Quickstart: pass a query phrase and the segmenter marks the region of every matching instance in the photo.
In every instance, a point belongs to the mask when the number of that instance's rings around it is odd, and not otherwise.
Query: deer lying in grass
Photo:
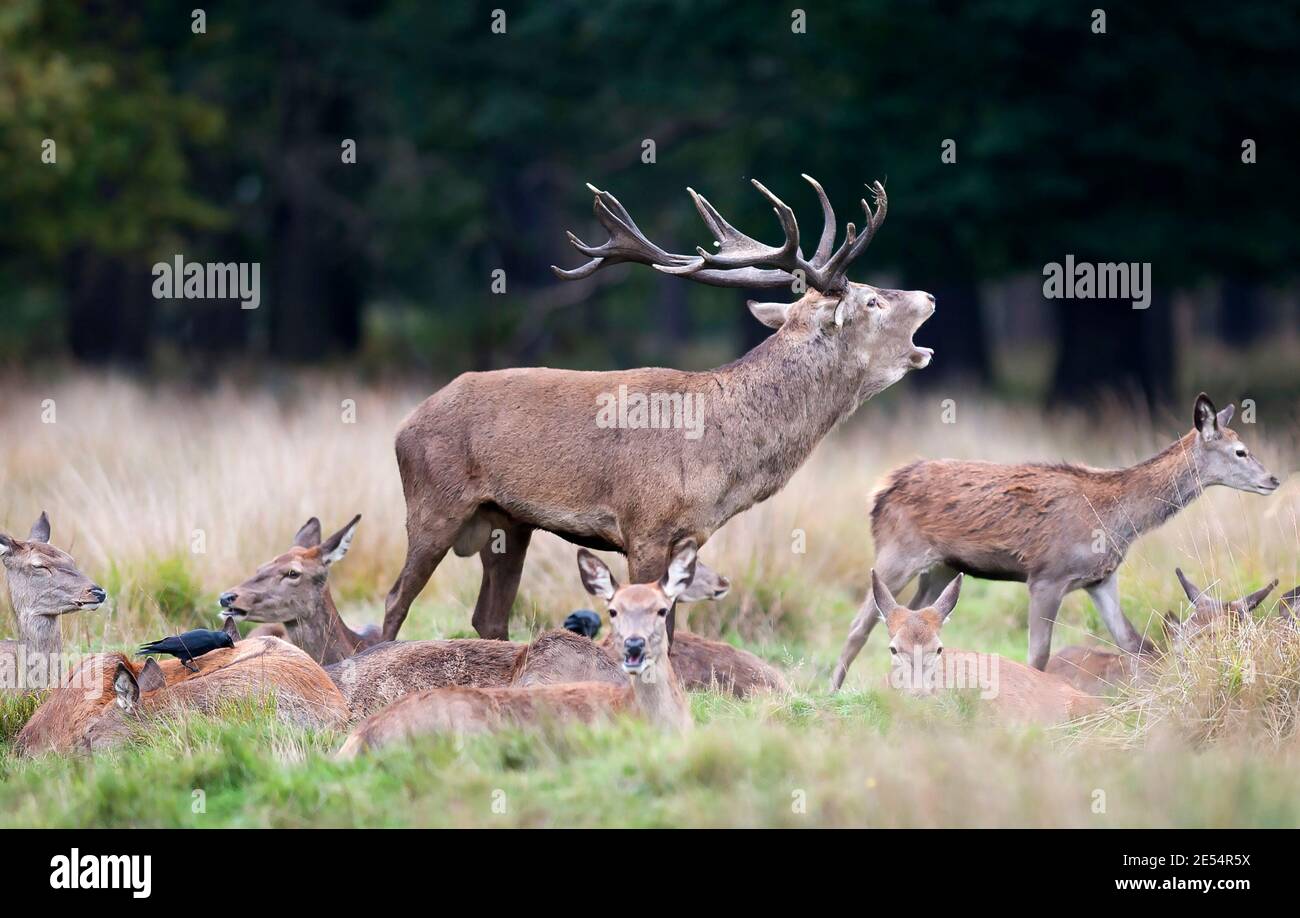
[[[24,542],[0,532],[0,562],[3,566],[10,604],[16,616],[18,640],[0,640],[0,692],[24,693],[54,687],[60,684],[61,616],[72,612],[92,610],[100,606],[106,598],[106,592],[82,573],[71,556],[49,544],[50,526],[47,514],[42,512]]]
[[[48,752],[94,751],[111,747],[128,738],[135,726],[147,717],[196,710],[215,714],[232,701],[248,697],[271,697],[277,718],[284,723],[311,728],[342,728],[349,718],[346,701],[318,664],[296,647],[273,637],[258,637],[197,657],[198,672],[191,672],[178,660],[135,662],[119,652],[88,655],[57,690],[46,699],[16,737],[15,748],[27,756]]]
[[[1102,696],[1131,681],[1140,678],[1161,656],[1156,650],[1133,654],[1106,648],[1072,645],[1053,655],[1049,661],[1046,671],[1063,679],[1080,690],[1092,695]],[[1221,627],[1246,620],[1276,586],[1277,580],[1237,600],[1222,602],[1194,585],[1179,568],[1175,572],[1192,606],[1192,613],[1182,621],[1171,612],[1166,614],[1162,622],[1167,642],[1175,653],[1180,653],[1192,642]]]
[[[1100,710],[1101,702],[1053,676],[996,655],[944,648],[939,634],[958,601],[963,574],[957,574],[931,605],[916,610],[899,605],[873,569],[871,576],[874,603],[889,633],[892,670],[886,681],[891,687],[916,695],[932,695],[941,691],[978,690],[980,700],[999,720],[1050,724],[1059,723]]]
[[[415,409],[396,435],[396,455],[406,501],[408,548],[405,563],[387,598],[383,634],[395,640],[412,603],[449,550],[481,556],[484,577],[472,621],[479,636],[504,640],[533,530],[546,529],[579,546],[624,553],[634,582],[649,582],[662,571],[676,541],[689,536],[702,545],[727,520],[780,490],[826,434],[865,401],[931,360],[931,351],[914,346],[911,335],[934,312],[934,297],[920,291],[885,290],[846,281],[845,271],[870,243],[886,216],[884,187],[875,184],[876,211],[862,202],[868,222],[860,236],[851,225],[838,249],[834,213],[820,186],[809,178],[823,208],[824,228],[811,258],[804,257],[794,212],[761,184],[753,183],[773,205],[786,235],[781,245],[768,246],[737,231],[701,196],[690,192],[717,245],[693,255],[671,254],[647,239],[614,195],[593,188],[596,219],[610,232],[610,240],[594,248],[569,237],[592,260],[575,270],[555,270],[562,279],[583,279],[608,266],[634,261],[698,283],[740,288],[809,288],[795,304],[749,304],[756,318],[778,331],[737,361],[706,373],[650,368],[613,372],[574,372],[540,367],[462,374]],[[667,412],[682,420],[688,407],[699,424],[601,422],[613,398]],[[495,529],[503,533],[505,550],[492,537]]]
[[[350,758],[361,752],[415,736],[442,732],[473,733],[548,720],[593,722],[623,712],[635,712],[664,729],[683,730],[693,725],[687,697],[674,672],[668,652],[667,617],[673,604],[693,579],[697,547],[689,538],[679,545],[660,581],[620,587],[606,565],[585,549],[578,552],[579,571],[586,590],[607,602],[621,664],[631,683],[626,687],[597,682],[482,688],[438,688],[409,695],[358,725],[341,748],[339,758]]]
[[[742,698],[759,691],[789,692],[788,683],[779,671],[755,655],[721,641],[710,640],[679,629],[670,645],[669,656],[679,680],[687,690],[721,689]],[[586,681],[607,681],[622,685],[628,683],[618,662],[616,636],[612,632],[599,645],[568,631],[551,631],[537,637],[518,658],[511,684],[526,686]],[[697,562],[695,579],[676,602],[681,603],[706,599],[719,599],[726,595],[730,582]]]
[[[888,589],[897,593],[919,573],[921,577],[913,605],[928,606],[957,571],[984,578],[1027,582],[1030,597],[1028,661],[1035,669],[1044,670],[1050,655],[1052,629],[1063,597],[1074,589],[1086,589],[1120,649],[1136,654],[1152,649],[1123,615],[1119,602],[1117,571],[1134,540],[1165,522],[1212,484],[1253,493],[1269,494],[1280,485],[1227,426],[1234,412],[1231,405],[1218,413],[1204,392],[1195,401],[1193,430],[1151,459],[1126,469],[1104,470],[1072,465],[1030,463],[1014,465],[948,460],[920,461],[893,471],[873,501],[871,527],[876,549],[876,568]],[[878,618],[869,596],[855,619],[832,678],[832,689],[838,689]]]
[[[331,567],[347,556],[360,516],[321,544],[320,522],[313,516],[299,531],[290,550],[262,566],[253,577],[220,597],[224,617],[262,623],[249,636],[279,636],[299,646],[324,667],[347,700],[354,719],[370,715],[410,692],[451,685],[482,686],[507,685],[520,672],[545,672],[543,658],[576,673],[595,665],[608,682],[627,684],[621,670],[591,645],[562,644],[561,632],[546,632],[530,644],[468,639],[371,643],[379,638],[374,630],[353,631],[341,620],[327,581]],[[686,602],[722,598],[731,586],[726,579],[699,562],[694,581],[677,601]],[[720,683],[745,679],[732,676],[731,666],[743,664],[719,653],[712,662]],[[707,651],[693,646],[686,652],[694,657],[707,656]],[[687,644],[705,640],[689,636]],[[582,681],[576,677],[549,681]],[[362,648],[355,656],[349,648]]]

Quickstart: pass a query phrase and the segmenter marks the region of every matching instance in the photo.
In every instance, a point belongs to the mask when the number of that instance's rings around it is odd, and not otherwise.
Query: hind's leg
[[[880,617],[872,594],[869,589],[866,597],[853,621],[844,647],[831,679],[831,690],[836,691],[841,687],[848,670],[861,650]],[[924,562],[885,547],[877,557],[875,567],[876,574],[893,594],[897,595],[923,567]]]
[[[1113,573],[1107,579],[1087,588],[1090,596],[1103,620],[1121,649],[1131,654],[1149,652],[1155,648],[1144,636],[1139,634],[1122,612],[1118,595],[1118,573]]]
[[[480,553],[483,569],[482,585],[473,616],[473,625],[480,637],[487,639],[508,640],[509,615],[517,593],[533,528],[511,522],[494,530]]]

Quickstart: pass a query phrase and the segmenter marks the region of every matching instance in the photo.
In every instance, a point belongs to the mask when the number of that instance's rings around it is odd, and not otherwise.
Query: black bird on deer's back
[[[234,647],[234,641],[230,634],[225,631],[217,631],[202,629],[196,629],[182,634],[143,644],[137,655],[158,654],[165,654],[177,657],[191,672],[197,672],[199,668],[192,663],[194,659],[217,649]]]

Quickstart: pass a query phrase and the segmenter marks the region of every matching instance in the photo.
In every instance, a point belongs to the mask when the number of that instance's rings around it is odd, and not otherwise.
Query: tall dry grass
[[[114,595],[106,613],[67,617],[64,634],[75,643],[131,642],[165,627],[213,620],[214,597],[287,547],[296,528],[311,514],[335,528],[360,511],[364,518],[350,556],[335,572],[335,588],[354,617],[379,620],[384,594],[399,569],[405,550],[404,507],[391,444],[396,427],[429,391],[293,376],[274,389],[227,380],[208,393],[146,386],[117,377],[80,375],[52,384],[10,382],[0,410],[0,528],[22,534],[42,508],[52,515],[55,542],[71,551]],[[864,587],[872,556],[867,513],[870,492],[888,469],[917,457],[1072,460],[1110,466],[1136,463],[1186,430],[1191,418],[1150,418],[1117,405],[1104,415],[1044,415],[962,393],[895,393],[871,402],[821,446],[781,494],[731,521],[707,545],[702,555],[738,584],[722,607],[696,607],[689,612],[694,629],[715,633],[724,628],[760,644],[786,639],[815,655],[833,653]],[[1268,499],[1215,488],[1172,522],[1137,544],[1120,576],[1127,609],[1136,616],[1172,607],[1180,600],[1171,569],[1180,564],[1213,589],[1239,594],[1275,575],[1287,586],[1300,580],[1297,515],[1300,481],[1290,479]],[[590,604],[573,573],[572,548],[543,534],[530,553],[516,616],[521,627],[557,622],[572,608]],[[438,570],[411,619],[412,636],[465,630],[478,586],[479,562],[449,557]],[[1299,453],[1296,428],[1271,426],[1263,408],[1258,423],[1237,428],[1263,462],[1285,479]],[[1024,612],[1023,587],[982,584],[980,594],[1014,618]],[[1068,602],[1057,642],[1089,624],[1088,605],[1077,595]],[[956,421],[945,424],[945,398],[955,399]]]

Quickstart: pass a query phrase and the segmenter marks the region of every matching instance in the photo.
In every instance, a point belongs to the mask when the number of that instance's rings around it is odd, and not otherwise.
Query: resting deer
[[[94,751],[111,747],[127,739],[136,724],[150,716],[196,710],[214,714],[234,698],[272,696],[277,718],[285,723],[312,728],[342,728],[349,719],[346,701],[318,664],[296,647],[273,637],[248,638],[231,648],[217,650],[197,658],[198,672],[190,672],[177,660],[134,662],[119,652],[89,655],[42,704],[16,737],[15,749],[28,755],[50,752]]]
[[[1074,589],[1086,589],[1120,649],[1130,653],[1150,652],[1151,646],[1123,615],[1119,602],[1117,571],[1134,540],[1165,522],[1213,484],[1253,493],[1269,494],[1280,485],[1227,426],[1234,412],[1231,405],[1218,413],[1204,392],[1195,402],[1193,430],[1151,459],[1126,469],[1103,470],[1073,465],[1031,463],[1014,465],[948,460],[920,461],[893,471],[874,499],[871,526],[876,548],[876,568],[888,589],[898,592],[917,574],[922,575],[913,604],[927,606],[957,571],[984,578],[1027,582],[1030,597],[1028,662],[1042,671],[1049,660],[1053,625],[1063,597]],[[831,681],[837,690],[877,619],[869,596],[857,614]]]
[[[0,691],[24,692],[56,687],[60,682],[61,615],[95,609],[106,600],[106,592],[82,573],[70,555],[49,544],[50,526],[47,514],[42,512],[24,542],[0,532],[0,561],[3,565],[8,594],[17,622],[18,640],[0,640]]]
[[[914,609],[899,605],[874,569],[870,576],[875,607],[887,628],[893,667],[886,684],[914,695],[932,695],[941,691],[978,690],[980,698],[999,719],[1015,722],[1058,723],[1099,710],[1100,702],[1058,678],[997,655],[945,648],[939,634],[958,601],[963,574],[958,574],[928,607]]]
[[[697,546],[691,539],[680,543],[660,581],[620,587],[606,565],[585,549],[578,551],[579,574],[587,591],[607,601],[621,665],[631,684],[625,687],[599,682],[481,688],[439,688],[408,695],[358,725],[338,753],[343,758],[415,736],[442,732],[473,733],[548,720],[593,722],[623,712],[633,712],[668,730],[686,730],[693,724],[686,694],[677,678],[668,654],[667,616],[673,604],[690,583],[695,571]]]
[[[360,519],[359,515],[322,544],[320,523],[314,516],[298,531],[291,549],[259,568],[253,577],[219,597],[226,621],[245,620],[262,623],[249,636],[279,636],[302,648],[324,668],[346,698],[354,717],[365,717],[412,691],[451,685],[485,686],[510,684],[516,673],[549,671],[541,665],[543,658],[572,671],[581,670],[586,662],[598,665],[605,660],[592,645],[558,645],[553,638],[558,632],[546,632],[529,645],[489,640],[446,640],[375,643],[379,635],[367,627],[356,633],[344,623],[332,598],[328,580],[330,569],[347,555]],[[730,585],[726,579],[699,562],[694,580],[678,601],[685,602],[725,597]],[[609,682],[626,683],[621,671],[611,665],[601,670]],[[716,663],[720,683],[730,674],[721,658]],[[523,667],[522,662],[532,659],[533,667]]]
[[[1137,654],[1130,654],[1116,650],[1072,644],[1050,657],[1046,671],[1063,679],[1075,687],[1092,695],[1103,695],[1135,679],[1140,679],[1160,656],[1155,650]],[[1276,579],[1264,587],[1237,600],[1222,602],[1194,585],[1180,568],[1175,573],[1191,604],[1192,612],[1186,619],[1181,620],[1171,612],[1166,613],[1163,626],[1170,647],[1176,653],[1181,653],[1193,642],[1231,623],[1245,621],[1277,585]],[[1282,615],[1286,617],[1284,596]]]
[[[874,212],[863,202],[867,222],[860,236],[851,225],[837,249],[835,216],[821,187],[809,178],[822,206],[825,226],[811,258],[804,257],[793,211],[759,183],[753,183],[774,207],[786,235],[781,245],[767,246],[733,228],[701,195],[690,194],[717,241],[714,250],[692,255],[670,254],[647,239],[612,194],[593,188],[596,219],[610,232],[610,240],[594,248],[569,235],[576,248],[593,259],[575,270],[554,270],[563,279],[581,279],[616,263],[635,262],[696,282],[725,287],[789,289],[803,282],[808,291],[793,304],[749,303],[755,317],[778,331],[737,361],[706,373],[649,368],[615,372],[577,372],[540,367],[462,374],[415,409],[396,434],[396,455],[406,500],[408,548],[404,567],[387,597],[383,634],[395,639],[413,601],[450,548],[462,557],[479,553],[484,570],[472,625],[483,638],[505,639],[532,531],[541,528],[583,547],[624,553],[634,582],[652,581],[663,569],[673,544],[688,536],[702,545],[727,520],[780,490],[826,434],[867,399],[930,362],[932,353],[911,343],[913,333],[934,311],[934,298],[925,292],[886,290],[846,281],[845,270],[868,246],[884,220],[887,203],[883,187],[874,185],[878,205]],[[665,411],[684,423],[689,408],[699,425],[689,430],[663,430]],[[648,409],[610,415],[613,401]]]

